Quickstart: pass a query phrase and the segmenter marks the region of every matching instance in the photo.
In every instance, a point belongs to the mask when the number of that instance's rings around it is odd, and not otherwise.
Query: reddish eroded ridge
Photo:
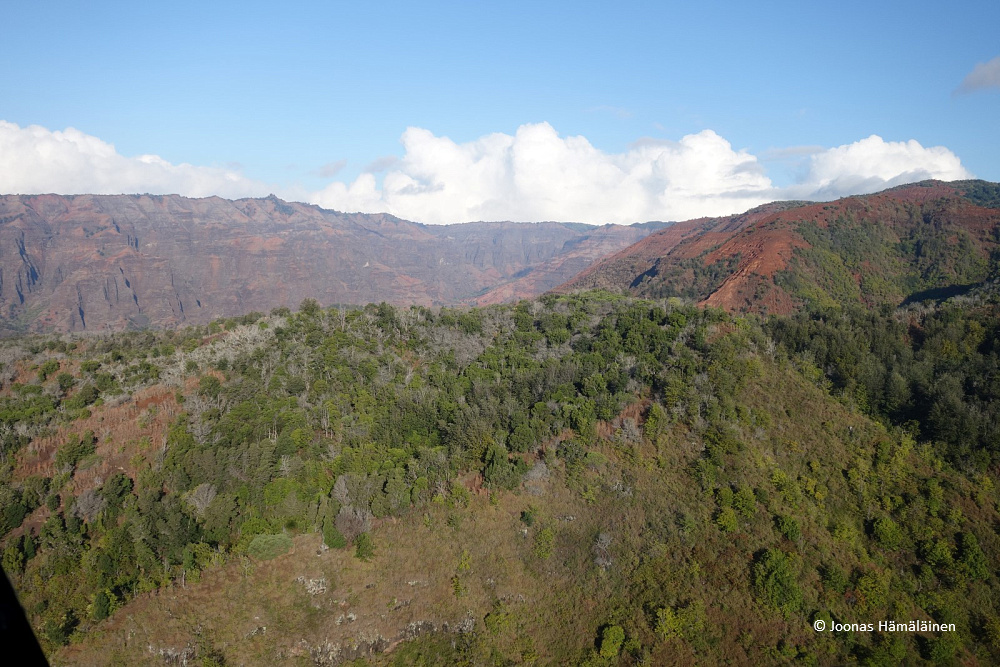
[[[655,292],[658,276],[670,274],[671,269],[695,262],[705,267],[720,265],[728,267],[722,280],[697,296],[700,303],[733,311],[785,314],[799,307],[796,299],[773,282],[776,274],[788,268],[797,249],[810,247],[801,232],[803,224],[812,224],[825,229],[832,221],[846,219],[883,225],[898,235],[921,224],[939,224],[923,218],[931,208],[940,219],[942,214],[968,233],[983,253],[996,244],[994,233],[1000,224],[1000,209],[980,206],[964,196],[965,182],[948,183],[929,181],[895,188],[871,195],[849,197],[831,202],[774,202],[739,215],[685,221],[654,233],[632,246],[606,257],[554,291],[565,292],[596,287],[628,291],[639,296],[648,296]]]
[[[702,218],[676,223],[665,229],[653,233],[630,247],[608,256],[555,290],[561,292],[593,288],[617,289],[635,287],[643,275],[655,270],[658,264],[669,259],[680,260],[694,259],[712,251],[712,260],[705,259],[707,264],[750,250],[747,254],[748,260],[738,269],[752,272],[760,269],[769,270],[773,262],[770,255],[780,252],[785,255],[793,246],[783,234],[771,234],[766,238],[757,238],[753,231],[772,219],[781,212],[800,204],[796,202],[773,202],[740,214],[713,218]],[[735,239],[754,237],[752,241],[745,240],[731,246]]]

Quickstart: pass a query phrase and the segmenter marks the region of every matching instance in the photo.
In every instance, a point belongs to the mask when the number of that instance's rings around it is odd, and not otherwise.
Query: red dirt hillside
[[[988,278],[991,253],[997,248],[995,232],[1000,226],[1000,186],[980,181],[946,182],[928,181],[864,196],[850,197],[828,203],[775,202],[738,215],[680,222],[600,261],[554,291],[563,292],[593,288],[605,288],[653,298],[676,296],[692,299],[701,304],[740,312],[789,313],[807,300],[826,304],[854,299],[867,304],[900,302],[928,291],[971,286]]]

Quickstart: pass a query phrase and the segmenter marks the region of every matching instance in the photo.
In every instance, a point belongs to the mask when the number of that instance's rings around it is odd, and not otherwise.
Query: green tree
[[[22,550],[19,543],[15,542],[8,545],[4,550],[2,556],[2,563],[4,571],[11,574],[20,574],[23,569],[25,562],[25,555]]]
[[[672,608],[668,607],[657,609],[657,619],[655,631],[661,638],[666,640],[681,636],[681,623],[679,618]]]
[[[493,488],[513,489],[519,485],[521,480],[521,475],[524,465],[519,457],[515,462],[510,461],[506,448],[500,444],[491,444],[487,450],[485,458],[484,480],[487,485]]]
[[[797,584],[792,559],[789,555],[779,549],[772,548],[764,552],[752,566],[752,578],[754,589],[759,600],[768,606],[782,611],[786,616],[796,611],[801,607],[803,600],[803,595]]]
[[[605,627],[602,635],[600,649],[600,655],[605,658],[610,659],[615,657],[620,653],[621,647],[625,639],[625,634],[623,628],[618,625],[610,625]]]
[[[97,593],[94,598],[92,610],[92,616],[94,620],[100,621],[108,617],[110,613],[110,601],[106,593],[102,590]]]
[[[733,507],[744,519],[752,519],[756,513],[756,499],[752,489],[748,486],[741,486],[733,498]]]
[[[219,379],[212,375],[203,375],[199,381],[199,395],[206,398],[216,398],[219,394],[221,390],[221,383]]]
[[[794,517],[785,515],[779,515],[775,517],[775,522],[779,532],[789,540],[796,543],[801,537],[800,527],[798,522]]]
[[[888,517],[883,517],[875,521],[873,528],[874,535],[877,542],[884,548],[890,550],[896,550],[900,548],[904,539],[904,535],[902,530],[897,523]]]
[[[724,532],[735,532],[738,528],[738,521],[736,513],[732,507],[724,507],[718,511],[716,518],[716,525]]]
[[[340,549],[347,546],[347,541],[343,534],[338,530],[333,520],[326,518],[323,524],[323,540],[327,547],[335,549]]]
[[[44,362],[39,368],[38,376],[41,381],[46,381],[49,376],[58,371],[60,366],[58,360],[51,359]]]
[[[368,533],[361,533],[355,540],[355,556],[360,560],[367,562],[373,558],[375,553],[375,546],[374,542]]]
[[[868,613],[884,608],[889,601],[890,580],[891,576],[890,572],[873,569],[860,576],[855,587],[858,600],[857,606],[860,611]]]
[[[57,468],[69,467],[74,468],[84,458],[94,453],[96,448],[96,438],[92,431],[87,431],[82,436],[78,436],[71,434],[67,437],[67,442],[60,447],[56,453],[55,461]]]
[[[965,575],[974,580],[989,580],[990,572],[989,561],[983,552],[975,535],[970,532],[965,532],[960,535],[959,554],[959,567]]]
[[[63,372],[57,375],[57,382],[60,390],[64,393],[71,389],[75,383],[75,379],[72,374]]]

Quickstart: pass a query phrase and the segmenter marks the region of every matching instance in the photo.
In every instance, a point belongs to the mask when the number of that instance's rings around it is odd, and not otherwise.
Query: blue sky
[[[4,39],[0,41],[0,119],[16,137],[0,145],[0,192],[96,190],[137,187],[196,194],[240,195],[270,192],[343,208],[386,210],[432,223],[473,216],[583,218],[596,204],[579,200],[608,169],[628,172],[607,195],[624,215],[660,217],[743,206],[774,194],[831,196],[923,175],[1000,179],[1000,62],[959,91],[974,69],[1000,56],[1000,2],[958,3],[501,3],[214,3],[4,3]],[[96,163],[88,152],[76,173],[37,142],[67,142],[67,136],[24,135],[30,125],[55,134],[73,128],[89,140],[113,146],[116,160]],[[705,173],[703,192],[677,186],[666,176],[649,177],[643,165],[670,160],[683,173],[714,149],[722,162]],[[640,207],[614,202],[614,194],[640,182],[630,196],[649,199]],[[129,167],[141,155],[159,156],[158,173]],[[530,167],[510,167],[511,155],[531,143]],[[664,144],[677,150],[667,155],[634,152],[636,146]],[[547,190],[500,186],[520,179],[549,186]],[[102,148],[71,137],[74,150],[103,152]],[[551,160],[575,136],[587,142]],[[468,180],[478,164],[489,183]],[[401,144],[409,127],[427,132]],[[591,222],[616,218],[611,207]],[[925,152],[933,146],[945,148],[951,157]],[[850,149],[873,134],[882,140]],[[31,177],[11,172],[32,164]],[[820,152],[845,146],[839,158]],[[508,140],[482,142],[496,132]],[[738,177],[749,170],[766,179]]]

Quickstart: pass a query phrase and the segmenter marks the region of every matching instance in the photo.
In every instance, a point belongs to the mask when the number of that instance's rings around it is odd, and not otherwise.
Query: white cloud
[[[593,147],[584,137],[560,137],[548,123],[522,125],[513,136],[497,133],[461,144],[419,128],[409,128],[402,136],[404,155],[386,174],[380,189],[373,173],[363,173],[351,184],[335,182],[311,197],[314,204],[346,211],[387,212],[406,218],[434,224],[475,220],[569,220],[595,223],[682,219],[739,212],[774,199],[826,199],[875,191],[903,183],[927,179],[953,180],[972,177],[952,152],[943,147],[925,148],[915,141],[887,142],[875,135],[857,142],[829,149],[811,146],[772,151],[783,159],[800,159],[803,175],[794,186],[775,187],[755,155],[734,148],[711,129],[683,137],[677,142],[641,138],[624,153],[608,154]]]
[[[1000,88],[1000,55],[985,63],[978,63],[970,73],[965,78],[955,93],[967,93],[988,88]]]
[[[869,193],[902,184],[929,179],[948,181],[971,178],[972,174],[963,167],[958,157],[943,146],[925,148],[915,140],[903,142],[887,142],[877,135],[871,135],[867,139],[814,153],[809,160],[807,174],[801,183],[782,190],[785,197],[825,200],[854,194]]]
[[[0,193],[177,193],[188,196],[258,197],[273,191],[286,198],[307,199],[322,206],[344,211],[387,212],[419,222],[442,223],[476,220],[555,220],[597,223],[684,219],[741,212],[774,199],[826,199],[875,191],[903,183],[932,178],[951,180],[972,177],[954,153],[943,147],[924,147],[916,141],[888,142],[875,135],[837,148],[799,147],[764,152],[764,161],[793,160],[800,178],[792,186],[775,186],[758,157],[744,150],[735,150],[725,139],[709,129],[674,141],[642,138],[622,153],[603,153],[582,136],[561,137],[548,123],[522,125],[514,135],[495,133],[461,144],[419,128],[408,128],[402,137],[403,157],[378,160],[350,183],[336,181],[310,195],[301,187],[279,189],[248,178],[234,169],[172,164],[155,155],[124,157],[110,144],[72,128],[61,131],[0,121]],[[331,174],[340,163],[325,165]]]
[[[409,128],[402,136],[404,155],[385,175],[380,189],[373,175],[365,172],[350,184],[335,182],[312,197],[314,204],[349,211],[384,211],[423,222],[440,223],[474,220],[569,220],[599,223],[683,218],[726,213],[760,203],[761,193],[772,186],[753,154],[734,150],[726,140],[710,130],[683,137],[679,142],[641,142],[622,154],[608,154],[594,148],[584,136],[561,137],[549,124],[523,124],[513,136],[498,132],[461,145],[420,128]]]
[[[0,194],[21,194],[56,193],[63,194],[174,193],[195,197],[215,195],[230,197],[266,195],[270,190],[267,185],[246,178],[236,171],[229,169],[170,163],[155,155],[128,157],[120,155],[113,145],[73,128],[60,131],[52,131],[36,125],[21,128],[16,124],[0,120]]]

